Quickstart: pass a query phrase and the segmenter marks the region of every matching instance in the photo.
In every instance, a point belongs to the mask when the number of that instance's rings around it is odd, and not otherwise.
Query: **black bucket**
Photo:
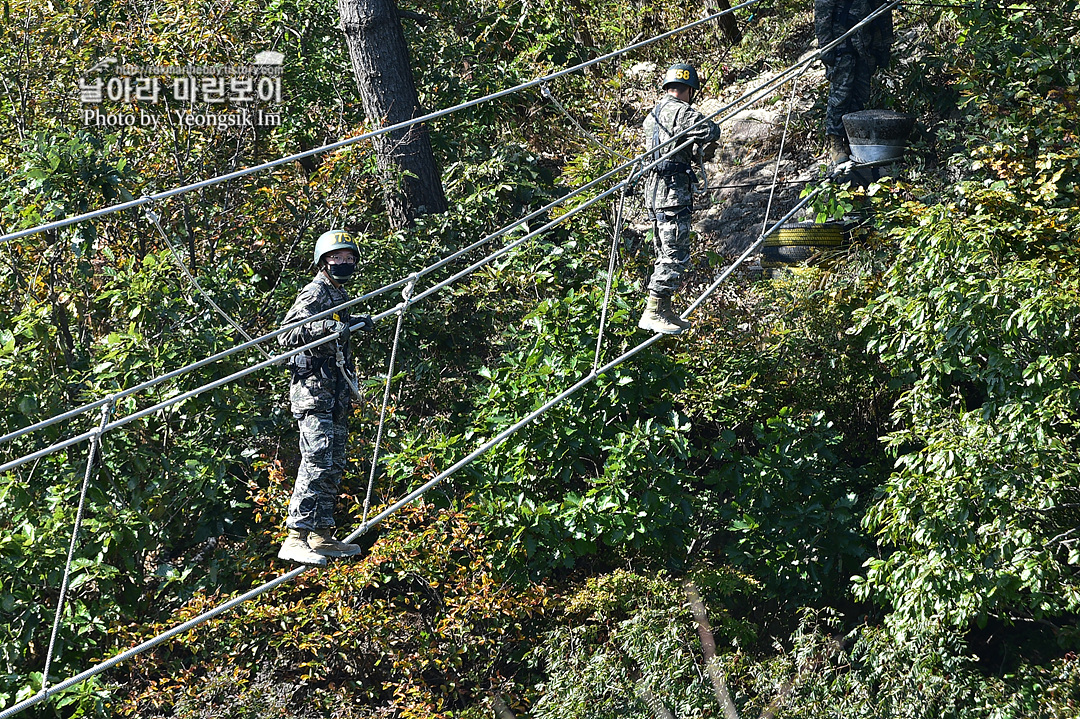
[[[845,114],[842,118],[848,137],[852,158],[858,162],[868,163],[895,160],[902,156],[907,146],[908,137],[914,125],[915,120],[913,116],[889,110],[875,109]]]

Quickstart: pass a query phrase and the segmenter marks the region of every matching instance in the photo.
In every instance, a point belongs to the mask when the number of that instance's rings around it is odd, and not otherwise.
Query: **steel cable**
[[[790,121],[795,99],[798,82],[802,75],[802,72],[793,80],[791,94],[788,105],[785,122],[774,170],[774,175],[766,208],[762,228],[762,233],[766,229],[772,206],[779,177],[780,165],[782,158],[786,140],[790,125]]]
[[[593,373],[597,370],[599,365],[604,333],[606,324],[615,268],[623,222],[623,213],[628,186],[624,184],[621,190],[616,216],[607,272],[604,296],[598,330],[593,365]]]
[[[109,404],[102,408],[101,417],[97,430],[92,438],[88,453],[83,481],[81,487],[73,529],[59,595],[55,617],[42,673],[42,691],[48,690],[49,675],[69,585],[70,575],[83,517],[87,493],[101,446],[103,430],[113,406]]]
[[[371,498],[377,472],[377,465],[387,410],[391,393],[391,387],[394,375],[397,353],[399,346],[402,327],[405,314],[411,303],[412,293],[415,287],[415,277],[403,291],[403,300],[398,309],[398,316],[388,366],[382,404],[380,412],[371,464],[369,479],[362,511],[362,522],[366,521],[370,506]]]

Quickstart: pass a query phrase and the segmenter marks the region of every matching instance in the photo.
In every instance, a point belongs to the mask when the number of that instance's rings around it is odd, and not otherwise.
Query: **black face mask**
[[[356,263],[343,263],[341,264],[335,264],[327,265],[327,272],[331,278],[338,282],[343,284],[348,282],[355,273],[356,267]]]

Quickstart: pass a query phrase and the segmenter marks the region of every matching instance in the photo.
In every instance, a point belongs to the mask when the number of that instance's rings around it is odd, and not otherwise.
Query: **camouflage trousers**
[[[871,86],[871,78],[876,68],[873,61],[850,51],[837,54],[834,63],[826,66],[826,74],[829,84],[825,129],[827,135],[847,136],[842,121],[843,114],[864,110],[869,99]]]
[[[689,265],[690,255],[690,239],[691,211],[689,207],[657,209],[654,215],[653,249],[654,253],[654,269],[647,288],[651,294],[661,296],[670,296],[681,286],[683,277]]]
[[[344,407],[336,407],[330,412],[307,412],[298,419],[300,438],[301,461],[288,509],[287,526],[294,529],[313,530],[335,527],[333,513],[346,463],[347,427],[347,402]]]

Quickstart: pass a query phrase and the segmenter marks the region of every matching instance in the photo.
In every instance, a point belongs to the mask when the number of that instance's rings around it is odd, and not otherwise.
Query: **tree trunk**
[[[386,127],[422,115],[409,60],[408,49],[393,0],[339,0],[340,16],[365,112],[370,121]],[[439,172],[434,160],[427,130],[420,124],[407,129],[381,135],[373,139],[378,169],[391,224],[395,227],[407,226],[420,214],[445,212],[447,206]]]
[[[741,43],[743,36],[737,25],[736,18],[730,13],[719,18],[718,21],[724,33],[732,45],[737,45]],[[729,10],[731,6],[727,0],[716,0],[712,5],[710,9],[714,12]]]

